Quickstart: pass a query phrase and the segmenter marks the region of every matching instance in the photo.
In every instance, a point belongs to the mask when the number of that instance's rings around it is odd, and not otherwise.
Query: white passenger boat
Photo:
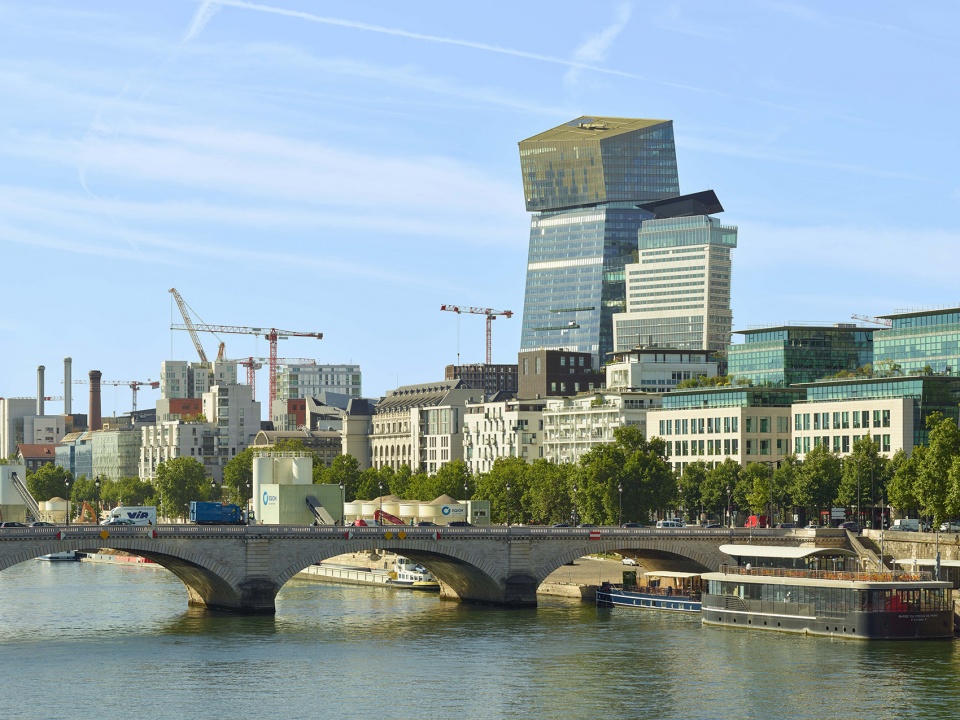
[[[718,572],[702,574],[707,587],[702,598],[702,624],[860,639],[917,639],[952,638],[954,634],[952,583],[936,581],[928,572],[861,572],[857,570],[854,552],[840,548],[792,547],[752,545],[723,545],[718,549],[737,560],[735,565],[722,566]]]
[[[393,570],[390,574],[390,584],[418,590],[433,591],[439,591],[439,583],[433,575],[420,564],[402,556],[398,556]]]
[[[76,561],[80,559],[80,556],[76,553],[78,552],[70,550],[72,551],[65,551],[42,555],[35,559],[43,561]]]
[[[596,593],[596,603],[598,607],[613,607],[618,606],[698,613],[701,611],[701,574],[697,573],[670,571],[651,571],[644,573],[646,584],[640,585],[626,580],[634,573],[624,573],[625,579],[623,584],[602,583]]]

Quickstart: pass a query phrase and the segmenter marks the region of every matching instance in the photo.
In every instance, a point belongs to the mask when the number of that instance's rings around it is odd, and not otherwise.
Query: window
[[[880,427],[880,410],[873,410],[873,427]]]
[[[730,431],[730,422],[731,418],[728,416],[729,417],[724,417],[724,433],[729,433]]]
[[[522,367],[522,371],[524,376],[528,375],[528,358],[524,358],[523,360]]]
[[[841,452],[846,453],[850,453],[850,437],[845,434],[842,438],[842,447]]]
[[[882,443],[881,450],[884,452],[890,452],[891,448],[890,443],[890,434],[885,434],[881,437],[883,438]]]
[[[833,436],[833,452],[838,453],[840,452],[841,444],[841,440],[840,436]]]
[[[566,358],[565,356],[561,356],[560,359],[560,363],[561,367],[565,367],[566,365]]]
[[[749,416],[746,418],[745,431],[748,433],[755,432],[755,418]]]
[[[734,438],[731,442],[732,454],[735,455],[739,455],[739,443],[738,439]]]
[[[771,433],[771,417],[760,417],[760,426],[759,431],[762,433]]]
[[[840,420],[841,412],[833,412],[833,429],[841,429],[841,418]]]
[[[856,429],[860,428],[860,411],[853,411],[853,428]]]
[[[746,442],[746,456],[750,456],[754,454],[754,440],[750,439],[746,439],[745,444]]]
[[[890,410],[882,410],[882,427],[889,428],[890,426],[891,414]]]
[[[731,443],[730,439],[725,439],[724,442],[724,454],[726,455],[730,455],[730,451]]]
[[[795,415],[795,419],[794,428],[796,431],[800,431],[802,429],[801,426],[801,416],[799,413]]]
[[[830,429],[830,413],[824,412],[822,415],[822,429]]]
[[[842,429],[848,429],[850,426],[850,415],[849,411],[845,411],[841,413],[841,425]]]
[[[820,415],[819,413],[815,413],[814,412],[813,417],[814,422],[813,427],[814,430],[819,430],[820,428]]]
[[[539,375],[540,373],[541,375],[541,358],[536,356],[535,361],[535,374]]]
[[[738,429],[738,423],[739,419],[737,416],[733,416],[735,417],[732,417],[732,432],[736,433],[739,432]]]
[[[580,357],[579,358],[579,366],[582,367],[584,366],[584,357],[582,356]]]
[[[803,438],[803,452],[805,453],[810,452],[811,447],[810,444],[810,440],[812,439],[808,436]]]
[[[771,455],[771,441],[768,439],[763,439],[759,441],[760,449],[760,455]]]
[[[801,452],[801,438],[799,437],[795,437],[794,442],[794,453],[796,454],[800,454]]]
[[[803,413],[803,430],[811,430],[810,423],[810,413]]]

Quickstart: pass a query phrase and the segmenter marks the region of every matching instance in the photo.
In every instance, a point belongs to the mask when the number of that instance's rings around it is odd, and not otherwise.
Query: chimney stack
[[[68,416],[72,414],[72,358],[67,356],[64,360],[64,415]]]
[[[44,415],[44,376],[45,366],[41,365],[37,369],[37,392],[36,413],[39,417]]]
[[[89,430],[93,431],[102,429],[101,403],[101,387],[100,383],[102,375],[101,371],[92,369],[89,373],[89,415],[88,424]]]

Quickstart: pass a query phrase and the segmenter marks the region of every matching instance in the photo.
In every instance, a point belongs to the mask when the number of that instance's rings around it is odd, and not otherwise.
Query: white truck
[[[894,520],[893,527],[889,528],[893,531],[919,532],[921,528],[919,518],[899,518]]]
[[[157,510],[155,506],[121,506],[111,509],[106,519],[101,522],[102,526],[108,524],[118,519],[126,519],[131,521],[137,525],[156,525],[157,519]]]

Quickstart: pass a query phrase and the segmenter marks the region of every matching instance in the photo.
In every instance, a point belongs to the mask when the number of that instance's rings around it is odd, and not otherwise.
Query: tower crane
[[[497,316],[512,317],[513,311],[508,310],[502,311],[489,308],[482,308],[445,304],[440,307],[440,311],[449,311],[458,313],[481,314],[486,316],[486,364],[492,364],[492,322]]]
[[[888,327],[892,327],[892,320],[885,318],[880,318],[857,314],[851,314],[852,319],[860,320],[871,323]]]
[[[217,359],[226,362],[236,363],[246,368],[247,374],[247,383],[251,388],[254,400],[256,393],[255,387],[256,379],[256,371],[262,368],[264,363],[269,363],[270,358],[258,357],[247,357],[249,358],[223,360],[221,357]],[[315,359],[299,358],[276,358],[277,365],[316,365]]]
[[[183,319],[195,347],[202,362],[207,362],[208,360],[189,312],[190,308],[176,289],[171,287],[168,292],[173,295]],[[220,347],[223,352],[223,342]]]
[[[152,381],[148,379],[147,381],[113,381],[101,380],[100,385],[123,386],[129,386],[132,391],[132,412],[136,412],[137,408],[137,394],[140,387],[144,386],[148,386],[152,389],[158,389],[160,385],[160,381]],[[75,380],[73,384],[87,384],[88,380]]]
[[[270,405],[276,398],[277,366],[278,362],[277,353],[277,341],[294,337],[309,337],[319,339],[323,339],[323,334],[319,332],[282,330],[274,328],[222,325],[198,324],[171,324],[171,330],[185,330],[191,332],[204,332],[230,334],[245,334],[260,335],[269,342],[270,350],[269,357]]]

